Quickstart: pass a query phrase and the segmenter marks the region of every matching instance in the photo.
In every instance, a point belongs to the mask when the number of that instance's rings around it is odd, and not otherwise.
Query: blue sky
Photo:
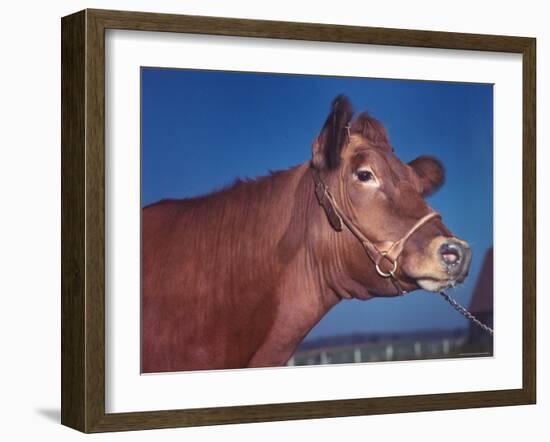
[[[227,185],[237,177],[254,177],[264,175],[270,170],[284,169],[310,159],[312,141],[322,126],[333,98],[342,93],[350,98],[357,113],[366,110],[384,123],[397,155],[406,163],[420,155],[434,155],[442,161],[446,169],[446,184],[428,202],[442,214],[445,223],[456,235],[468,241],[473,249],[472,271],[466,283],[451,292],[460,303],[468,305],[485,252],[493,244],[493,85],[420,81],[184,70],[174,69],[142,68],[142,206],[164,198],[183,198],[203,194]],[[390,299],[376,299],[366,302],[354,300],[340,302],[312,331],[308,337],[371,331],[400,331],[435,328],[450,329],[467,325],[465,320],[437,295],[420,290],[407,296]]]

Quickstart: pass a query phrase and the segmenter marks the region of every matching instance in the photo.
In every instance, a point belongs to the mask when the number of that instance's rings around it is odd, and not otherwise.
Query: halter
[[[323,208],[332,227],[338,232],[342,231],[344,225],[359,241],[363,247],[367,255],[373,263],[378,274],[384,278],[389,278],[400,295],[406,294],[408,292],[402,288],[395,274],[398,267],[398,259],[402,252],[408,239],[423,226],[433,219],[440,218],[440,214],[434,211],[432,211],[418,220],[401,239],[394,241],[390,247],[385,251],[381,251],[375,246],[373,242],[366,237],[357,226],[344,212],[339,206],[326,185],[323,181],[318,170],[312,166],[313,172],[312,174],[315,185],[315,192],[318,202]],[[384,260],[389,262],[392,268],[387,271],[382,270],[380,265]]]

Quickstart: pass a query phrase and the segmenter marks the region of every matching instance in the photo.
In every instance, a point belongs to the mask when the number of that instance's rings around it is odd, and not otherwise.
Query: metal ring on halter
[[[384,272],[380,269],[379,263],[375,264],[375,266],[377,273],[381,276],[385,278],[391,277],[395,278],[394,272],[396,271],[397,267],[397,260],[392,261],[391,259],[387,257],[387,252],[381,252],[381,255],[387,260],[392,263],[393,263],[393,268],[387,272],[388,273]]]

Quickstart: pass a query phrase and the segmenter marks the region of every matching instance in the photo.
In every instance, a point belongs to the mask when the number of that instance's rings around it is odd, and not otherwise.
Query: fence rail
[[[454,337],[427,341],[414,340],[410,341],[400,341],[346,345],[341,345],[297,351],[288,362],[287,365],[292,366],[315,365],[369,362],[396,361],[426,359],[434,359],[450,357],[459,357],[463,355],[462,351],[468,336]]]

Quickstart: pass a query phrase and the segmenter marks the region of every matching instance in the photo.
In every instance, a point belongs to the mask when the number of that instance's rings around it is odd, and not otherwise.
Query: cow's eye
[[[363,182],[367,182],[373,180],[374,178],[373,173],[367,170],[360,170],[356,172],[356,177],[359,181]]]

